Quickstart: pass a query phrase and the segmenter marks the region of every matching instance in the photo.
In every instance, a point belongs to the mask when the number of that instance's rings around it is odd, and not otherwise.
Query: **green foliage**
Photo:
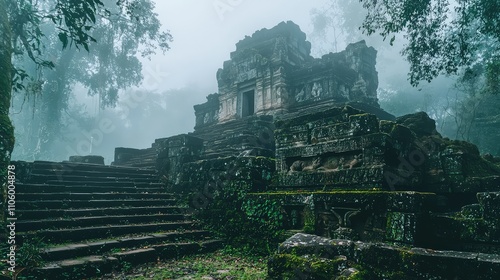
[[[385,39],[390,38],[391,46],[397,33],[405,33],[409,42],[402,52],[410,63],[410,69],[409,78],[412,85],[418,85],[419,81],[430,81],[440,74],[455,74],[463,67],[471,67],[478,63],[489,65],[498,78],[497,63],[500,50],[500,27],[498,15],[500,8],[500,3],[496,0],[459,0],[455,1],[407,0],[374,1],[366,0],[361,0],[367,13],[361,29],[369,35],[377,32]]]
[[[210,228],[219,234],[231,244],[257,254],[266,255],[273,251],[281,240],[282,232],[281,227],[283,215],[278,204],[274,201],[270,200],[261,205],[256,205],[246,200],[246,195],[251,189],[251,185],[244,181],[231,180],[223,183],[219,190],[215,192],[211,201],[206,208],[200,211],[196,216]]]
[[[490,92],[488,93],[496,94],[500,93],[500,60],[498,59],[497,59],[486,65],[486,89]]]
[[[41,238],[33,238],[32,239],[24,240],[22,245],[17,249],[16,256],[16,266],[21,268],[18,274],[19,279],[31,279],[23,276],[26,272],[30,271],[34,268],[42,266],[44,262],[41,255],[41,252],[46,245]]]
[[[280,203],[276,200],[265,200],[264,203],[257,203],[253,200],[247,200],[243,202],[242,209],[250,222],[258,225],[257,231],[265,234],[269,239],[274,239],[280,236],[280,231],[283,227],[283,211]]]
[[[8,115],[11,98],[11,71],[12,67],[11,62],[11,52],[12,50],[10,45],[11,37],[11,31],[5,15],[5,1],[0,0],[0,69],[2,69],[0,72],[0,187],[1,191],[0,198],[1,200],[0,207],[4,207],[6,191],[7,175],[7,167],[10,162],[10,158],[14,145],[15,140],[13,127]],[[2,231],[0,236],[5,236],[6,227],[2,227]],[[0,216],[3,222],[4,216],[3,212]]]
[[[28,240],[24,240],[23,244],[18,248],[16,261],[18,266],[25,267],[37,267],[43,264],[42,258],[40,253],[42,249],[47,246],[46,245],[41,238],[33,238]]]
[[[36,65],[51,68],[56,67],[56,63],[51,59],[43,55],[47,52],[46,48],[60,48],[58,44],[48,43],[43,39],[54,37],[62,43],[61,49],[65,49],[69,45],[79,49],[83,47],[88,53],[91,48],[90,44],[99,41],[94,31],[103,19],[111,23],[122,22],[108,29],[112,31],[121,32],[131,28],[137,38],[136,44],[144,46],[141,54],[149,55],[154,53],[155,43],[164,51],[169,48],[168,43],[171,39],[170,34],[158,31],[160,24],[156,14],[152,12],[154,5],[150,0],[132,0],[110,1],[92,0],[84,1],[78,0],[64,1],[48,0],[35,2],[26,0],[8,1],[7,8],[9,20],[13,34],[13,45],[16,55],[27,55]],[[14,72],[15,89],[24,89],[23,82],[27,76],[26,72],[21,68],[17,68]],[[120,34],[126,39],[132,39],[126,34]],[[48,23],[52,28],[44,28]]]
[[[315,232],[316,225],[316,221],[314,213],[310,208],[306,206],[304,210],[304,226],[303,231],[306,233],[310,234],[314,234]]]
[[[15,140],[13,127],[8,116],[9,115],[4,115],[0,114],[0,173],[0,186],[6,183],[5,177],[7,174],[6,168],[10,161],[10,155],[14,146],[14,142]]]

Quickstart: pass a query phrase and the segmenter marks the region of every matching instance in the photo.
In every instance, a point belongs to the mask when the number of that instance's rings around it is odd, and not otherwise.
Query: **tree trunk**
[[[58,156],[57,152],[61,150],[53,150],[53,142],[57,140],[60,136],[62,124],[62,113],[67,107],[67,102],[70,94],[67,75],[76,51],[73,49],[68,48],[63,50],[61,56],[56,64],[56,68],[49,72],[47,79],[49,86],[44,87],[41,102],[41,132],[38,134],[41,141],[39,159],[44,160],[53,160],[52,156]]]
[[[0,181],[0,185],[4,187],[7,166],[10,162],[10,156],[14,146],[14,133],[12,124],[9,118],[9,111],[11,99],[11,81],[12,66],[11,59],[12,54],[11,39],[11,30],[7,14],[7,0],[0,0]]]

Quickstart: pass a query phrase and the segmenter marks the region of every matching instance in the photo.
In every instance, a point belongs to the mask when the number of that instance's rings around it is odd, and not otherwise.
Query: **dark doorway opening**
[[[255,111],[254,108],[254,90],[249,90],[251,91],[243,92],[242,95],[242,112],[241,116],[244,117],[248,116],[253,115]]]

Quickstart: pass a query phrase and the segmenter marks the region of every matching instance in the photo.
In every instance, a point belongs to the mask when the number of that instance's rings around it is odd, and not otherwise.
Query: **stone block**
[[[388,194],[388,210],[398,212],[421,213],[432,209],[432,205],[436,199],[436,195],[432,193],[422,193],[411,191],[399,191]]]
[[[368,134],[379,133],[379,121],[375,115],[365,113],[363,114],[352,115],[349,117],[350,131],[352,136],[356,136]]]
[[[486,219],[498,219],[500,216],[500,192],[481,192],[483,193],[478,193],[477,196],[478,201],[483,213],[483,217]]]
[[[410,244],[415,244],[418,240],[418,231],[420,219],[420,215],[413,213],[392,212],[388,212],[387,216],[386,239],[388,240]]]

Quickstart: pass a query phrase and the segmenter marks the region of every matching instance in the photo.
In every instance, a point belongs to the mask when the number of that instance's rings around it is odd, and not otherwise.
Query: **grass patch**
[[[205,279],[242,279],[253,280],[266,279],[267,273],[267,259],[254,255],[248,255],[248,252],[230,247],[229,247],[210,253],[187,256],[177,259],[162,261],[155,264],[148,264],[139,266],[131,269],[126,272],[118,272],[94,279],[128,279],[142,280],[145,279]]]

